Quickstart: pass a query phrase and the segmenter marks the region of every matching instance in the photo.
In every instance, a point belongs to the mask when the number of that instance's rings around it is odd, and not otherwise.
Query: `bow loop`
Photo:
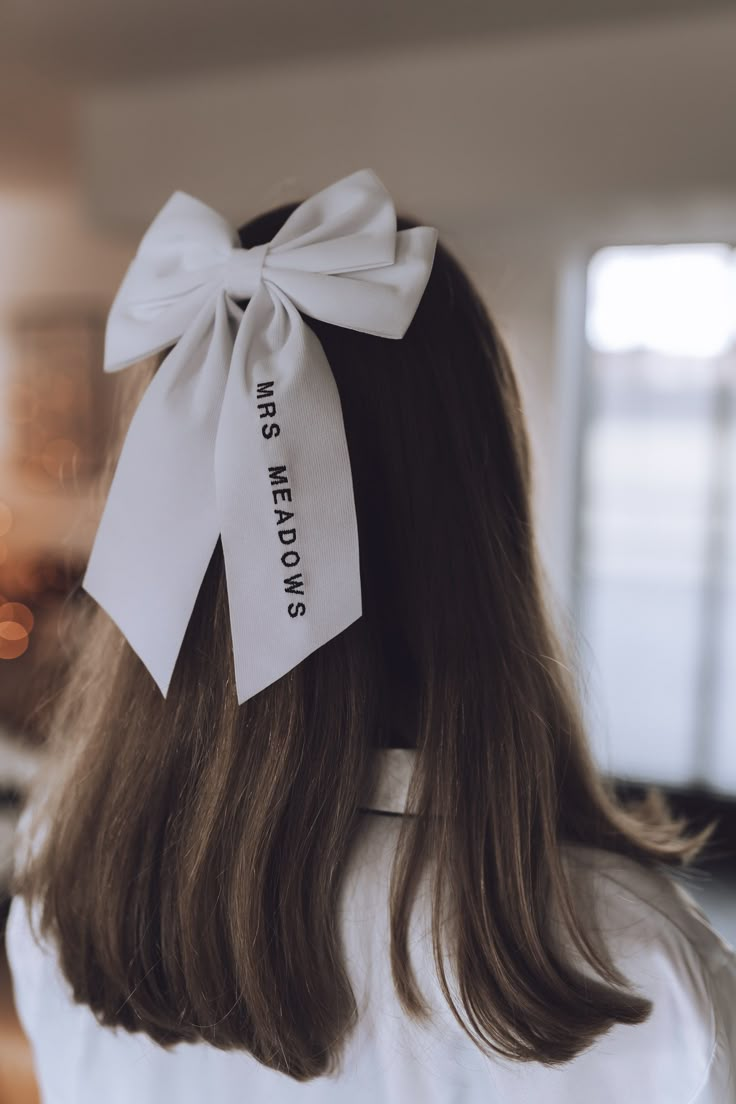
[[[272,683],[361,616],[359,549],[351,471],[338,390],[322,346],[301,315],[389,338],[400,338],[410,324],[430,275],[437,236],[428,226],[398,232],[392,199],[374,173],[366,169],[340,180],[296,207],[271,242],[242,250],[237,233],[218,213],[185,193],[175,193],[149,227],[113,303],[106,330],[105,369],[113,371],[173,345],[148,387],[129,427],[82,585],[115,620],[165,696],[200,585],[218,538],[222,539],[238,698],[240,704]]]

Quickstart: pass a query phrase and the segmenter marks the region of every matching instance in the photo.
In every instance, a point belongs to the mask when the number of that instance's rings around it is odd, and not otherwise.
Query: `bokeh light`
[[[20,623],[10,620],[0,621],[0,660],[10,660],[17,659],[25,653],[29,644],[29,633]]]
[[[34,623],[34,617],[32,612],[25,604],[17,602],[5,602],[0,607],[0,623],[7,622],[15,622],[22,626],[28,635],[32,631]]]

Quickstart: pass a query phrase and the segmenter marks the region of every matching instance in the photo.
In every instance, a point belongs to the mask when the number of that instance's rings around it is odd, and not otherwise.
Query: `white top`
[[[205,1044],[180,1044],[168,1053],[145,1037],[99,1026],[88,1008],[74,1004],[51,949],[36,946],[26,922],[24,909],[17,899],[11,905],[7,934],[8,951],[19,1016],[32,1045],[43,1104],[159,1104],[173,1100],[178,1104],[293,1104],[310,1101],[367,1104],[627,1104],[736,1104],[736,953],[719,938],[689,896],[667,876],[646,872],[633,861],[587,848],[567,848],[567,858],[588,872],[613,953],[624,974],[655,1004],[650,1018],[639,1027],[617,1026],[565,1067],[550,1069],[537,1064],[519,1064],[484,1056],[458,1027],[441,994],[433,967],[428,912],[420,906],[411,935],[412,956],[420,986],[435,1010],[430,1026],[412,1023],[400,1007],[392,984],[388,951],[388,877],[400,820],[376,811],[402,812],[413,761],[412,750],[383,750],[377,790],[366,802],[365,822],[343,883],[341,917],[350,972],[362,1017],[345,1050],[342,1073],[303,1084],[265,1068],[245,1053],[221,1052]]]

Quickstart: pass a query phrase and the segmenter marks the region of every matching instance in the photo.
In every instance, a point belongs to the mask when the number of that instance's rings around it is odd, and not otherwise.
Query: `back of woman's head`
[[[591,769],[569,679],[544,608],[530,512],[529,451],[516,382],[503,343],[464,271],[439,243],[427,289],[404,339],[388,340],[307,319],[324,347],[339,389],[351,464],[359,533],[363,617],[242,706],[236,702],[222,554],[218,544],[202,586],[166,700],[107,615],[79,600],[78,649],[50,719],[52,752],[34,857],[18,877],[18,889],[40,905],[40,928],[57,942],[62,967],[78,1000],[90,1005],[102,1023],[147,1033],[163,1045],[196,1040],[249,1051],[260,1061],[303,1081],[330,1070],[358,1014],[341,947],[337,900],[350,849],[364,821],[360,803],[371,786],[377,745],[416,747],[416,764],[392,872],[391,961],[398,995],[410,1016],[426,1014],[406,946],[410,910],[423,869],[439,873],[432,883],[434,947],[441,985],[460,1022],[479,1044],[520,1060],[566,1061],[616,1022],[640,1023],[651,1006],[631,992],[578,916],[561,846],[569,841],[614,849],[644,860],[681,861],[698,849],[660,809],[640,816],[619,808]],[[269,242],[293,209],[290,205],[257,218],[239,231],[243,247]],[[563,919],[571,942],[601,977],[595,984],[566,960],[548,922],[551,908]],[[449,991],[447,963],[458,977],[460,1002]]]

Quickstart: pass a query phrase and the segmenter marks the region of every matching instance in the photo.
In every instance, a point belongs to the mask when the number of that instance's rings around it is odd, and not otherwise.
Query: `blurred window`
[[[725,244],[608,247],[595,253],[588,268],[586,317],[587,369],[585,376],[576,580],[580,626],[591,657],[592,731],[601,765],[622,777],[676,785],[701,784],[736,794],[736,250]]]

